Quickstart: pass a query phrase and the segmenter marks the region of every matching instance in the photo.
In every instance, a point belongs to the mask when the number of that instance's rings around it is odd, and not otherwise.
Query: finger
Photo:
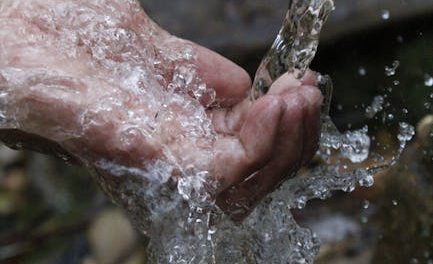
[[[274,82],[269,90],[268,94],[275,95],[280,95],[287,92],[291,91],[296,90],[302,85],[302,82],[298,79],[296,78],[294,74],[292,74],[286,73],[279,78]]]
[[[200,75],[209,87],[215,89],[217,98],[223,106],[231,106],[243,100],[247,95],[251,87],[251,80],[247,72],[239,66],[220,55],[206,48],[196,45],[197,57],[197,64]]]
[[[284,111],[284,104],[280,98],[272,96],[265,96],[254,103],[251,107],[237,136],[226,136],[218,140],[215,145],[216,155],[214,169],[217,178],[221,184],[220,189],[223,190],[232,185],[240,182],[266,164],[270,160],[274,146],[280,120]],[[243,109],[238,110],[243,112]]]
[[[321,112],[321,108],[324,98],[322,94],[317,87],[304,85],[306,86],[301,86],[302,94],[306,101],[308,106],[305,112],[304,122],[305,130],[305,134],[303,160],[302,165],[306,165],[313,157],[316,153],[319,142],[321,129],[321,118],[320,120]]]
[[[288,91],[293,90],[299,89],[300,86],[305,85],[312,86],[316,86],[317,84],[317,73],[310,70],[308,70],[305,74],[301,79],[297,79],[296,77],[296,73],[294,74],[287,73],[283,75],[274,82],[271,87],[268,93],[268,94],[272,94],[276,95],[284,93]]]
[[[310,86],[300,86],[297,94],[287,94],[283,97],[286,104],[286,111],[283,116],[282,121],[282,127],[278,134],[276,148],[272,161],[254,177],[247,181],[244,187],[251,188],[260,196],[272,191],[288,176],[297,170],[312,158],[316,151],[320,132],[320,109],[323,98],[320,92],[317,88]]]
[[[242,220],[246,215],[264,195],[273,190],[287,175],[291,169],[298,168],[300,165],[303,149],[303,111],[305,102],[302,96],[296,94],[289,97],[291,98],[285,98],[287,106],[283,115],[277,137],[277,142],[274,149],[274,155],[268,164],[261,170],[244,182],[233,188],[222,193],[218,200],[218,205],[228,211],[233,220]]]
[[[318,73],[315,72],[309,69],[308,69],[305,74],[301,79],[302,84],[305,85],[313,86],[317,86],[318,82],[317,78],[318,74]]]
[[[219,197],[218,202],[219,206],[226,209],[230,213],[233,220],[240,221],[247,215],[264,196],[273,191],[288,177],[294,175],[299,168],[313,156],[316,151],[319,138],[320,118],[320,106],[323,98],[318,88],[307,86],[298,87],[298,93],[292,93],[288,92],[284,95],[284,99],[287,105],[282,120],[283,127],[279,130],[276,146],[272,160],[261,170],[244,182],[233,188],[225,192]]]

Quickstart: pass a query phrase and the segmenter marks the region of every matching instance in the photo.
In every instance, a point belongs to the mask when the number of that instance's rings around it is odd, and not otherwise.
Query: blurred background
[[[383,144],[393,141],[397,121],[406,121],[417,127],[417,135],[395,167],[376,176],[376,185],[368,189],[361,188],[350,194],[336,193],[330,200],[310,202],[306,209],[293,212],[300,223],[313,229],[324,243],[316,263],[350,264],[385,263],[433,263],[433,20],[433,0],[336,0],[336,10],[325,28],[318,54],[311,68],[332,76],[335,86],[332,117],[341,130],[369,125],[375,138]],[[122,212],[107,200],[84,170],[67,164],[62,160],[28,152],[18,152],[0,146],[0,263],[125,264],[146,263],[144,251],[146,239],[135,232]],[[277,33],[289,1],[285,0],[141,0],[142,4],[149,15],[165,28],[176,35],[192,40],[217,51],[238,63],[253,75],[261,59]],[[374,119],[367,119],[365,110],[378,95],[383,99],[382,110]]]

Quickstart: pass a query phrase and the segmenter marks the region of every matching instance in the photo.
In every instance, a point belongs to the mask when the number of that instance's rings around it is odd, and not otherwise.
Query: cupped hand
[[[244,217],[262,197],[276,188],[284,179],[293,174],[314,155],[319,137],[322,96],[317,88],[315,74],[309,71],[301,81],[287,74],[274,83],[267,95],[253,102],[248,98],[251,82],[246,72],[238,66],[208,49],[168,34],[149,19],[136,1],[106,0],[101,1],[43,0],[30,1],[18,0],[3,0],[0,7],[0,138],[10,145],[57,153],[73,158],[93,171],[104,190],[116,200],[121,199],[115,191],[120,182],[127,180],[117,168],[123,168],[152,175],[159,162],[170,168],[170,178],[182,177],[190,173],[205,172],[219,185],[216,190],[217,204],[236,219]]]

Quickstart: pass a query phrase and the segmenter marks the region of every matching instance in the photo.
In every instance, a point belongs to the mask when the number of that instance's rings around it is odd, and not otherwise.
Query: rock
[[[118,263],[121,259],[130,255],[136,246],[137,242],[137,236],[135,231],[126,217],[120,209],[107,209],[99,214],[95,219],[89,230],[89,242],[95,259],[98,264],[109,264]]]
[[[417,128],[417,140],[420,145],[421,149],[420,148],[420,153],[423,153],[423,158],[424,164],[428,167],[429,171],[433,169],[433,115],[428,115],[425,117],[418,123]]]
[[[18,207],[19,199],[19,197],[10,192],[6,193],[0,193],[0,216],[3,216],[10,215],[16,212]]]
[[[11,163],[19,159],[22,152],[20,151],[13,150],[3,145],[0,145],[0,165]]]
[[[9,191],[14,192],[18,192],[22,191],[26,188],[28,184],[28,180],[26,175],[25,174],[24,170],[20,169],[16,169],[9,171],[0,181],[0,186],[6,190]]]
[[[417,128],[417,137],[419,141],[422,146],[433,146],[433,115],[428,115],[425,117],[418,123]]]
[[[423,168],[421,150],[418,144],[411,144],[405,151],[397,164],[389,171],[390,177],[386,177],[385,188],[382,196],[376,204],[377,208],[376,214],[371,217],[379,222],[379,235],[372,263],[415,263],[410,260],[416,258],[428,262],[428,256],[426,257],[425,252],[433,252],[433,232],[430,231],[433,224],[433,183],[432,170]]]
[[[129,257],[123,264],[140,264],[147,263],[146,260],[145,249],[143,248],[139,248],[136,252]]]

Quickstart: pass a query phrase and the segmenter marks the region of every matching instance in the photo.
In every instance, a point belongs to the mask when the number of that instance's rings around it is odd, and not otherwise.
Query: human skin
[[[182,173],[189,165],[200,171],[206,171],[218,187],[214,192],[218,205],[235,219],[240,220],[265,196],[312,158],[317,148],[320,128],[320,110],[323,98],[316,86],[316,76],[310,70],[301,81],[287,74],[274,83],[268,94],[253,102],[248,97],[252,80],[242,68],[214,52],[198,45],[171,35],[155,24],[144,12],[136,1],[106,0],[101,1],[43,0],[3,0],[0,4],[0,105],[6,120],[0,127],[0,138],[10,146],[23,147],[53,154],[59,154],[85,166],[95,173],[103,189],[109,194],[122,179],[100,166],[99,160],[106,160],[124,167],[142,169],[148,164],[160,160],[179,167],[172,172],[172,177],[182,177]],[[156,102],[163,99],[172,103],[172,98],[164,99],[173,94],[180,97],[183,105],[192,105],[192,110],[202,113],[209,121],[212,133],[200,131],[190,137],[191,131],[178,120],[188,120],[190,113],[181,108],[167,107],[170,119],[160,118],[155,124],[158,130],[148,130],[146,120],[156,120],[161,110]],[[191,97],[190,92],[180,88],[171,93],[167,91],[168,84],[173,82],[176,69],[183,64],[191,66],[197,71],[194,80],[204,83],[216,92],[216,101],[211,103]],[[127,131],[128,140],[125,144],[125,123],[136,129]],[[178,54],[186,50],[193,53],[178,59]],[[239,205],[248,209],[239,211]]]

